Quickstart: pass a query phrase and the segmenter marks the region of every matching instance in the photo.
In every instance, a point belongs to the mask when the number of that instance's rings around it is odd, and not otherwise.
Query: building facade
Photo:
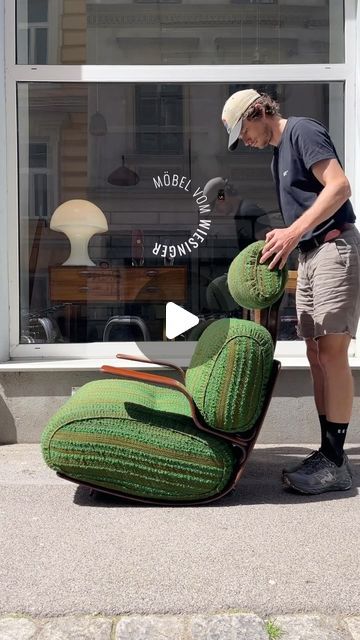
[[[119,353],[139,353],[187,366],[196,343],[198,329],[180,332],[171,340],[166,335],[166,303],[173,302],[205,322],[222,316],[249,317],[232,301],[226,286],[226,272],[233,257],[250,242],[263,238],[270,228],[283,225],[270,172],[271,150],[240,148],[234,153],[227,152],[227,136],[220,119],[223,103],[235,90],[252,87],[277,99],[283,115],[305,115],[321,121],[328,127],[353,189],[352,201],[356,212],[360,207],[359,56],[360,11],[357,0],[257,0],[127,0],[123,2],[75,0],[0,0],[3,43],[0,55],[1,120],[0,179],[3,197],[0,203],[1,234],[0,381],[0,416],[4,426],[0,442],[37,441],[45,422],[77,385],[99,376],[99,365]],[[283,368],[262,438],[268,442],[311,442],[316,433],[310,383],[303,343],[296,338],[294,293],[287,290],[282,303],[277,352]],[[224,179],[224,192],[214,199],[205,187],[215,177]],[[357,389],[360,335],[351,345],[351,359]],[[353,429],[348,440],[359,441],[356,417],[360,411],[356,392]],[[289,411],[301,416],[296,428],[289,430]],[[297,271],[296,251],[289,259],[290,270]]]

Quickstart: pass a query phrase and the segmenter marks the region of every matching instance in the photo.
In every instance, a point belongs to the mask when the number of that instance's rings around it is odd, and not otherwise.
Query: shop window
[[[241,146],[235,154],[227,152],[227,135],[220,122],[221,109],[229,93],[247,86],[218,83],[143,83],[101,83],[99,93],[96,85],[81,83],[18,83],[19,126],[20,311],[23,319],[22,339],[25,343],[35,336],[36,342],[100,342],[106,339],[164,341],[165,304],[171,301],[181,305],[205,321],[224,316],[248,317],[248,312],[234,304],[226,286],[226,273],[232,260],[240,250],[255,240],[264,238],[270,228],[283,226],[270,171],[272,149],[256,150]],[[343,158],[343,82],[319,83],[255,84],[259,91],[266,90],[281,100],[282,115],[305,115],[319,119],[328,127]],[[54,211],[60,204],[82,199],[101,210],[105,222],[91,230],[85,260],[69,264],[72,230],[51,223]],[[283,299],[279,340],[295,339],[295,304],[292,292]],[[226,191],[205,204],[201,195],[205,184],[214,177],[226,178]],[[98,107],[107,125],[100,131],[90,127],[93,114]],[[52,131],[46,141],[29,137],[29,132],[45,130],[47,125]],[[76,226],[77,212],[70,203],[66,216]],[[289,269],[297,270],[296,251],[289,259]],[[191,332],[175,339],[181,341],[196,339],[196,334]],[[211,221],[201,228],[203,235],[197,233],[202,219]],[[142,136],[151,132],[151,142]],[[47,333],[39,325],[40,317]]]

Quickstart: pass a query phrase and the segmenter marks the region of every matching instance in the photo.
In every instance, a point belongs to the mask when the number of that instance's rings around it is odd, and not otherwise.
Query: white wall
[[[358,223],[357,225],[360,229],[360,220],[359,222],[360,214],[360,1],[357,2],[356,25],[356,49],[357,53],[356,62],[356,96],[355,105],[356,113],[354,137],[355,151],[355,177],[356,175],[355,185],[353,185],[353,198],[352,200],[355,205],[358,218]]]
[[[36,443],[40,441],[41,435],[46,425],[55,412],[69,399],[73,387],[79,387],[90,381],[104,379],[102,373],[94,371],[90,372],[70,371],[64,372],[56,371],[50,372],[34,372],[0,373],[0,445],[14,443]],[[315,405],[313,400],[310,374],[308,370],[282,369],[259,438],[259,443],[280,445],[297,444],[317,444],[320,433]],[[354,370],[355,396],[352,418],[346,443],[360,445],[360,370]],[[165,375],[177,378],[169,369]]]
[[[2,45],[0,48],[0,195],[0,227],[1,231],[0,236],[0,360],[5,361],[9,359],[9,337],[8,314],[8,283],[7,258],[7,207],[6,198],[7,194],[6,173],[6,136],[5,113],[5,71],[4,48]],[[0,0],[0,42],[3,43],[5,38],[4,13],[5,0]]]

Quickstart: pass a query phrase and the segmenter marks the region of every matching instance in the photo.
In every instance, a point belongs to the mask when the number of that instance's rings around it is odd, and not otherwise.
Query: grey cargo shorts
[[[340,236],[334,240],[326,243],[306,253],[299,252],[299,260],[296,297],[296,304],[298,324],[298,335],[305,339],[311,338],[315,339],[328,334],[341,334],[346,333],[355,337],[360,314],[360,234],[354,225],[349,229],[344,230]]]

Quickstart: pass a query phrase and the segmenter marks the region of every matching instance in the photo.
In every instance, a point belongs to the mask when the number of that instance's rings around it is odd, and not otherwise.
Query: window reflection
[[[18,87],[19,131],[19,181],[21,342],[89,342],[110,339],[132,340],[144,334],[151,342],[164,340],[165,302],[174,301],[205,320],[225,315],[247,317],[247,312],[235,305],[228,292],[225,275],[232,260],[240,250],[256,239],[264,238],[269,229],[282,224],[270,171],[271,149],[259,150],[242,147],[235,153],[227,152],[227,137],[220,120],[221,108],[230,92],[246,86],[220,84],[146,85],[126,84],[20,83]],[[261,85],[256,88],[281,98],[283,115],[307,115],[319,119],[331,128],[332,137],[343,140],[343,84],[293,84]],[[92,235],[86,250],[93,264],[64,265],[70,255],[70,243],[65,234],[50,227],[51,216],[60,203],[80,199],[96,205],[105,216],[108,229]],[[294,300],[289,293],[284,299],[280,339],[294,338]],[[107,124],[100,136],[91,128],[92,116],[100,109]],[[216,177],[220,179],[220,188],[204,199],[204,187]],[[108,181],[114,171],[121,171],[121,180]],[[296,254],[290,258],[290,268],[296,268]]]
[[[316,64],[344,61],[343,2],[320,0],[308,0],[302,3],[291,0],[266,1],[242,0],[213,1],[209,0],[147,0],[99,1],[95,3],[78,0],[72,3],[59,0],[17,0],[17,63],[22,64],[162,64]]]

